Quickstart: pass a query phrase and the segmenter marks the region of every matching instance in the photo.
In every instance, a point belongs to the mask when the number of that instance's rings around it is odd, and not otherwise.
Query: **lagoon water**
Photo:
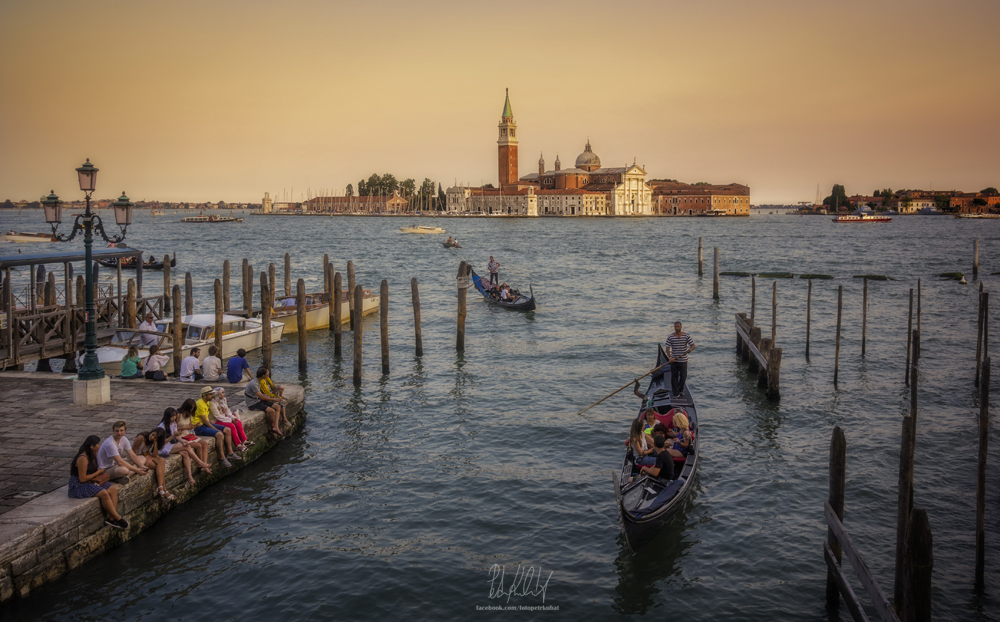
[[[340,271],[353,258],[361,285],[374,288],[389,280],[391,375],[380,374],[378,317],[364,319],[364,383],[354,389],[348,334],[342,360],[332,357],[332,335],[322,330],[308,334],[309,370],[298,373],[294,336],[275,348],[275,378],[307,386],[305,430],[242,472],[211,487],[133,540],[3,608],[6,620],[455,619],[497,614],[478,607],[548,605],[532,615],[544,619],[826,620],[823,502],[827,494],[829,441],[834,425],[843,427],[847,440],[846,526],[886,593],[892,596],[899,436],[909,397],[903,384],[908,291],[922,278],[923,338],[914,505],[927,508],[934,536],[934,614],[937,619],[987,620],[999,618],[1000,437],[991,431],[987,523],[987,593],[979,599],[973,592],[978,397],[974,385],[977,283],[971,279],[972,239],[980,239],[980,275],[993,290],[1000,270],[1000,222],[900,216],[890,224],[833,224],[829,218],[765,215],[742,219],[437,219],[465,248],[444,250],[440,237],[399,234],[400,218],[251,217],[236,225],[183,225],[173,211],[161,217],[138,214],[128,241],[157,255],[177,251],[176,279],[192,271],[197,309],[210,310],[212,281],[232,259],[235,304],[241,259],[248,256],[258,274],[274,261],[280,289],[283,254],[292,253],[294,277],[319,290],[324,251]],[[576,412],[649,369],[674,320],[681,319],[696,343],[688,378],[700,407],[702,460],[695,493],[668,527],[634,557],[622,544],[611,484],[638,401],[628,389],[580,417]],[[750,279],[723,276],[720,301],[712,300],[711,248],[720,247],[722,270],[832,274],[836,279],[813,281],[811,359],[804,357],[806,281],[778,279],[777,343],[783,348],[781,401],[768,402],[735,354],[734,313],[750,310]],[[455,353],[455,275],[461,258],[483,273],[490,254],[502,262],[501,279],[538,294],[539,310],[526,314],[487,307],[470,291],[465,355]],[[896,280],[870,282],[867,355],[860,356],[861,282],[852,275],[884,274]],[[420,281],[425,354],[414,357],[410,277]],[[837,286],[844,286],[844,326],[838,386],[832,385]],[[3,229],[44,230],[42,212],[2,213]],[[519,565],[542,580],[497,599],[500,566],[508,589]],[[769,328],[771,279],[758,279],[757,324]],[[705,278],[697,277],[697,237],[705,239]],[[969,286],[935,276],[953,270],[967,273]],[[145,289],[161,290],[161,274],[145,273]],[[165,405],[152,403],[142,417],[151,420]]]

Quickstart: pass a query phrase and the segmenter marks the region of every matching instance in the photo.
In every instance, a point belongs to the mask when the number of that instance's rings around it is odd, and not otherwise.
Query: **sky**
[[[753,204],[810,202],[839,182],[851,194],[869,194],[879,187],[975,191],[1000,184],[1000,7],[995,0],[926,1],[706,0],[523,2],[372,0],[366,2],[221,0],[154,2],[118,1],[0,0],[0,199],[33,200],[53,190],[65,200],[82,199],[73,170],[88,157],[99,169],[97,197],[115,198],[124,190],[133,200],[259,202],[266,191],[278,199],[337,193],[374,173],[473,185],[497,182],[497,128],[507,88],[518,127],[520,175],[536,172],[539,154],[570,167],[588,139],[605,166],[643,165],[651,179],[749,184]]]

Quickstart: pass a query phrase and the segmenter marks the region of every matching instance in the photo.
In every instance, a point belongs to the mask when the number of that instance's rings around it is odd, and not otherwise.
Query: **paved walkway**
[[[74,406],[73,401],[73,384],[70,375],[41,372],[0,372],[0,393],[5,401],[0,411],[0,515],[42,494],[47,493],[67,484],[71,460],[86,437],[92,434],[105,438],[111,435],[111,425],[119,419],[127,422],[127,437],[131,440],[136,432],[149,430],[161,420],[164,409],[169,406],[178,407],[188,397],[197,398],[204,383],[158,382],[142,380],[111,380],[112,402],[98,406]],[[242,386],[224,383],[231,406],[242,403]]]

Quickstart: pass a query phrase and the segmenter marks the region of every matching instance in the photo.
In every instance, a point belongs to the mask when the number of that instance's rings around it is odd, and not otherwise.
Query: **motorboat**
[[[57,240],[52,234],[42,233],[18,232],[11,230],[0,236],[0,240],[12,242],[30,242],[34,243],[45,242],[56,242]]]
[[[670,521],[692,491],[698,467],[700,442],[697,410],[688,384],[686,384],[682,395],[672,395],[668,359],[662,347],[658,346],[657,364],[645,394],[646,398],[636,416],[643,417],[646,408],[650,406],[655,410],[657,420],[672,429],[673,415],[681,408],[687,416],[694,441],[683,458],[674,457],[674,479],[668,479],[639,473],[631,446],[627,446],[620,473],[614,473],[614,487],[619,519],[629,551],[633,553],[659,533]]]
[[[446,233],[446,230],[440,227],[411,225],[407,227],[400,227],[400,231],[404,233],[429,234],[441,234]]]
[[[305,298],[306,306],[306,331],[322,328],[329,328],[329,296],[324,292],[306,294]],[[275,299],[271,317],[272,321],[281,322],[284,326],[284,334],[298,333],[297,314],[297,300],[295,296],[283,296]],[[373,295],[371,290],[363,289],[362,317],[379,311],[380,295]],[[347,288],[341,294],[340,320],[342,324],[350,322],[350,314]]]
[[[472,271],[472,281],[474,286],[488,304],[519,311],[532,311],[536,309],[536,304],[532,289],[529,285],[530,296],[525,296],[516,290],[512,290],[510,300],[501,300],[494,290],[489,288],[489,282],[484,283],[481,276]]]
[[[161,368],[166,373],[173,373],[173,325],[170,317],[154,321],[157,330],[121,329],[117,330],[110,343],[97,349],[98,361],[108,375],[120,375],[122,360],[131,346],[135,345],[139,351],[140,360],[145,360],[150,346],[158,345],[158,354],[170,355],[171,360]],[[222,352],[218,358],[225,359],[234,356],[240,348],[250,352],[263,346],[261,319],[222,315]],[[182,359],[188,356],[194,347],[201,348],[199,360],[207,356],[209,347],[215,343],[215,314],[196,314],[181,316],[183,342],[181,349]],[[283,323],[271,320],[271,343],[280,341],[285,327]],[[78,363],[82,365],[84,357],[82,353],[78,358]]]
[[[891,222],[892,218],[888,216],[875,214],[868,206],[862,206],[849,215],[839,215],[832,219],[833,222],[849,222],[853,223],[860,222]]]
[[[919,215],[944,215],[946,213],[934,207],[928,206],[920,209],[917,213]]]

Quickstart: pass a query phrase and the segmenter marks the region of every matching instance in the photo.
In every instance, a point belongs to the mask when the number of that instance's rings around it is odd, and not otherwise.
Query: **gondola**
[[[525,296],[515,291],[511,301],[503,301],[498,298],[493,297],[486,288],[487,283],[483,284],[483,278],[472,271],[472,280],[475,287],[484,297],[485,301],[490,304],[514,310],[523,311],[530,311],[535,310],[536,306],[533,291],[529,285],[530,296]]]
[[[626,450],[621,472],[614,475],[614,486],[619,518],[629,550],[633,553],[650,540],[669,522],[691,492],[698,465],[700,440],[697,411],[689,386],[685,386],[683,394],[677,397],[671,396],[668,359],[662,347],[658,346],[657,368],[667,365],[652,375],[646,394],[647,401],[641,405],[637,417],[643,416],[647,403],[651,403],[657,414],[657,419],[672,428],[674,409],[681,408],[687,413],[694,439],[686,457],[674,460],[674,480],[668,481],[645,474],[640,476],[636,473],[634,453],[629,445]]]
[[[142,264],[144,270],[162,270],[164,266],[163,261],[155,261],[153,262],[146,262]],[[125,258],[120,265],[124,269],[137,269],[137,261],[132,258]],[[111,268],[118,268],[118,259],[98,259],[97,261],[103,266]],[[170,267],[176,267],[176,252],[171,257]]]

